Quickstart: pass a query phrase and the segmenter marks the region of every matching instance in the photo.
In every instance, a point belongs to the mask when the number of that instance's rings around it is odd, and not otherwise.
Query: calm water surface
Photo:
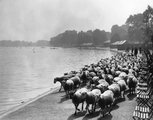
[[[29,48],[31,47],[25,48],[8,48],[0,47],[0,114],[13,107],[17,105],[21,104],[22,101],[27,101],[31,98],[33,98],[52,88],[59,86],[59,84],[53,84],[53,81],[54,77],[61,76],[64,74],[62,73],[68,72],[72,70],[78,70],[85,65],[98,62],[101,58],[104,58],[109,57],[115,53],[108,50],[95,50],[71,48],[64,48],[50,49],[49,47],[43,48]]]

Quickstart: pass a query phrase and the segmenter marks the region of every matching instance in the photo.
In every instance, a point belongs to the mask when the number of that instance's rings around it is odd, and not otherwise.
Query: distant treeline
[[[110,40],[113,41],[111,42],[116,41],[120,39],[127,39],[127,35],[128,29],[126,25],[122,26],[114,25],[112,28],[111,32],[105,32],[107,31],[97,29],[93,31],[91,30],[89,30],[85,32],[82,31],[78,32],[74,30],[68,30],[63,33],[60,34],[52,38],[50,42],[52,46],[53,46],[60,47],[58,46],[67,47],[71,47],[80,46],[86,43],[92,43],[93,46],[103,46],[106,41]]]
[[[21,41],[17,40],[12,41],[10,40],[1,40],[0,43],[0,47],[23,47],[36,46],[50,46],[50,42],[46,40],[39,40],[36,42]]]
[[[140,13],[132,15],[129,16],[126,21],[122,26],[114,25],[112,26],[111,31],[112,32],[105,32],[107,31],[97,29],[93,31],[91,30],[86,31],[88,32],[84,32],[82,31],[78,32],[74,30],[68,30],[50,39],[50,42],[52,46],[60,46],[67,47],[80,46],[86,43],[92,43],[93,46],[103,46],[105,42],[109,40],[111,43],[122,40],[126,40],[131,44],[135,43],[148,44],[149,42],[153,42],[153,8],[150,6],[148,6],[146,10],[142,13]],[[92,44],[87,44],[90,45]]]

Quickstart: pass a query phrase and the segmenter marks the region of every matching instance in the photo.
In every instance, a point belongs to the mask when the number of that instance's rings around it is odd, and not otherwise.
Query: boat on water
[[[56,49],[58,48],[52,47],[49,48],[52,49]]]
[[[32,49],[33,53],[37,52],[35,50],[35,48]]]

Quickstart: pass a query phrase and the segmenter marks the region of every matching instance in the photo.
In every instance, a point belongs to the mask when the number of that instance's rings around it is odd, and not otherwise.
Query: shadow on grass
[[[127,96],[128,100],[133,100],[136,96],[136,94],[128,94]]]
[[[95,117],[99,116],[100,112],[101,111],[96,111],[96,112],[89,114],[85,115],[83,119],[81,120],[86,120],[91,119]]]
[[[57,90],[52,93],[50,94],[60,94],[66,92],[64,90],[60,91]]]
[[[84,112],[79,112],[75,115],[73,114],[70,116],[69,116],[67,120],[73,120],[78,118],[81,117],[85,116],[86,112],[87,111],[82,111]]]
[[[118,109],[120,107],[116,104],[112,106],[112,111]]]
[[[108,114],[107,114],[103,117],[100,116],[97,120],[111,120],[112,119],[112,115]]]
[[[65,95],[61,96],[61,98],[59,102],[57,103],[64,103],[62,102],[66,101],[70,99]]]
[[[125,98],[120,98],[115,101],[117,103],[115,104],[122,102],[126,100]]]

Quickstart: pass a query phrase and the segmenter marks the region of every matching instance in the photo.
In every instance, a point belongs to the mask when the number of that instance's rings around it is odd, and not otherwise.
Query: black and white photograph
[[[0,120],[153,120],[153,0],[0,0]]]

